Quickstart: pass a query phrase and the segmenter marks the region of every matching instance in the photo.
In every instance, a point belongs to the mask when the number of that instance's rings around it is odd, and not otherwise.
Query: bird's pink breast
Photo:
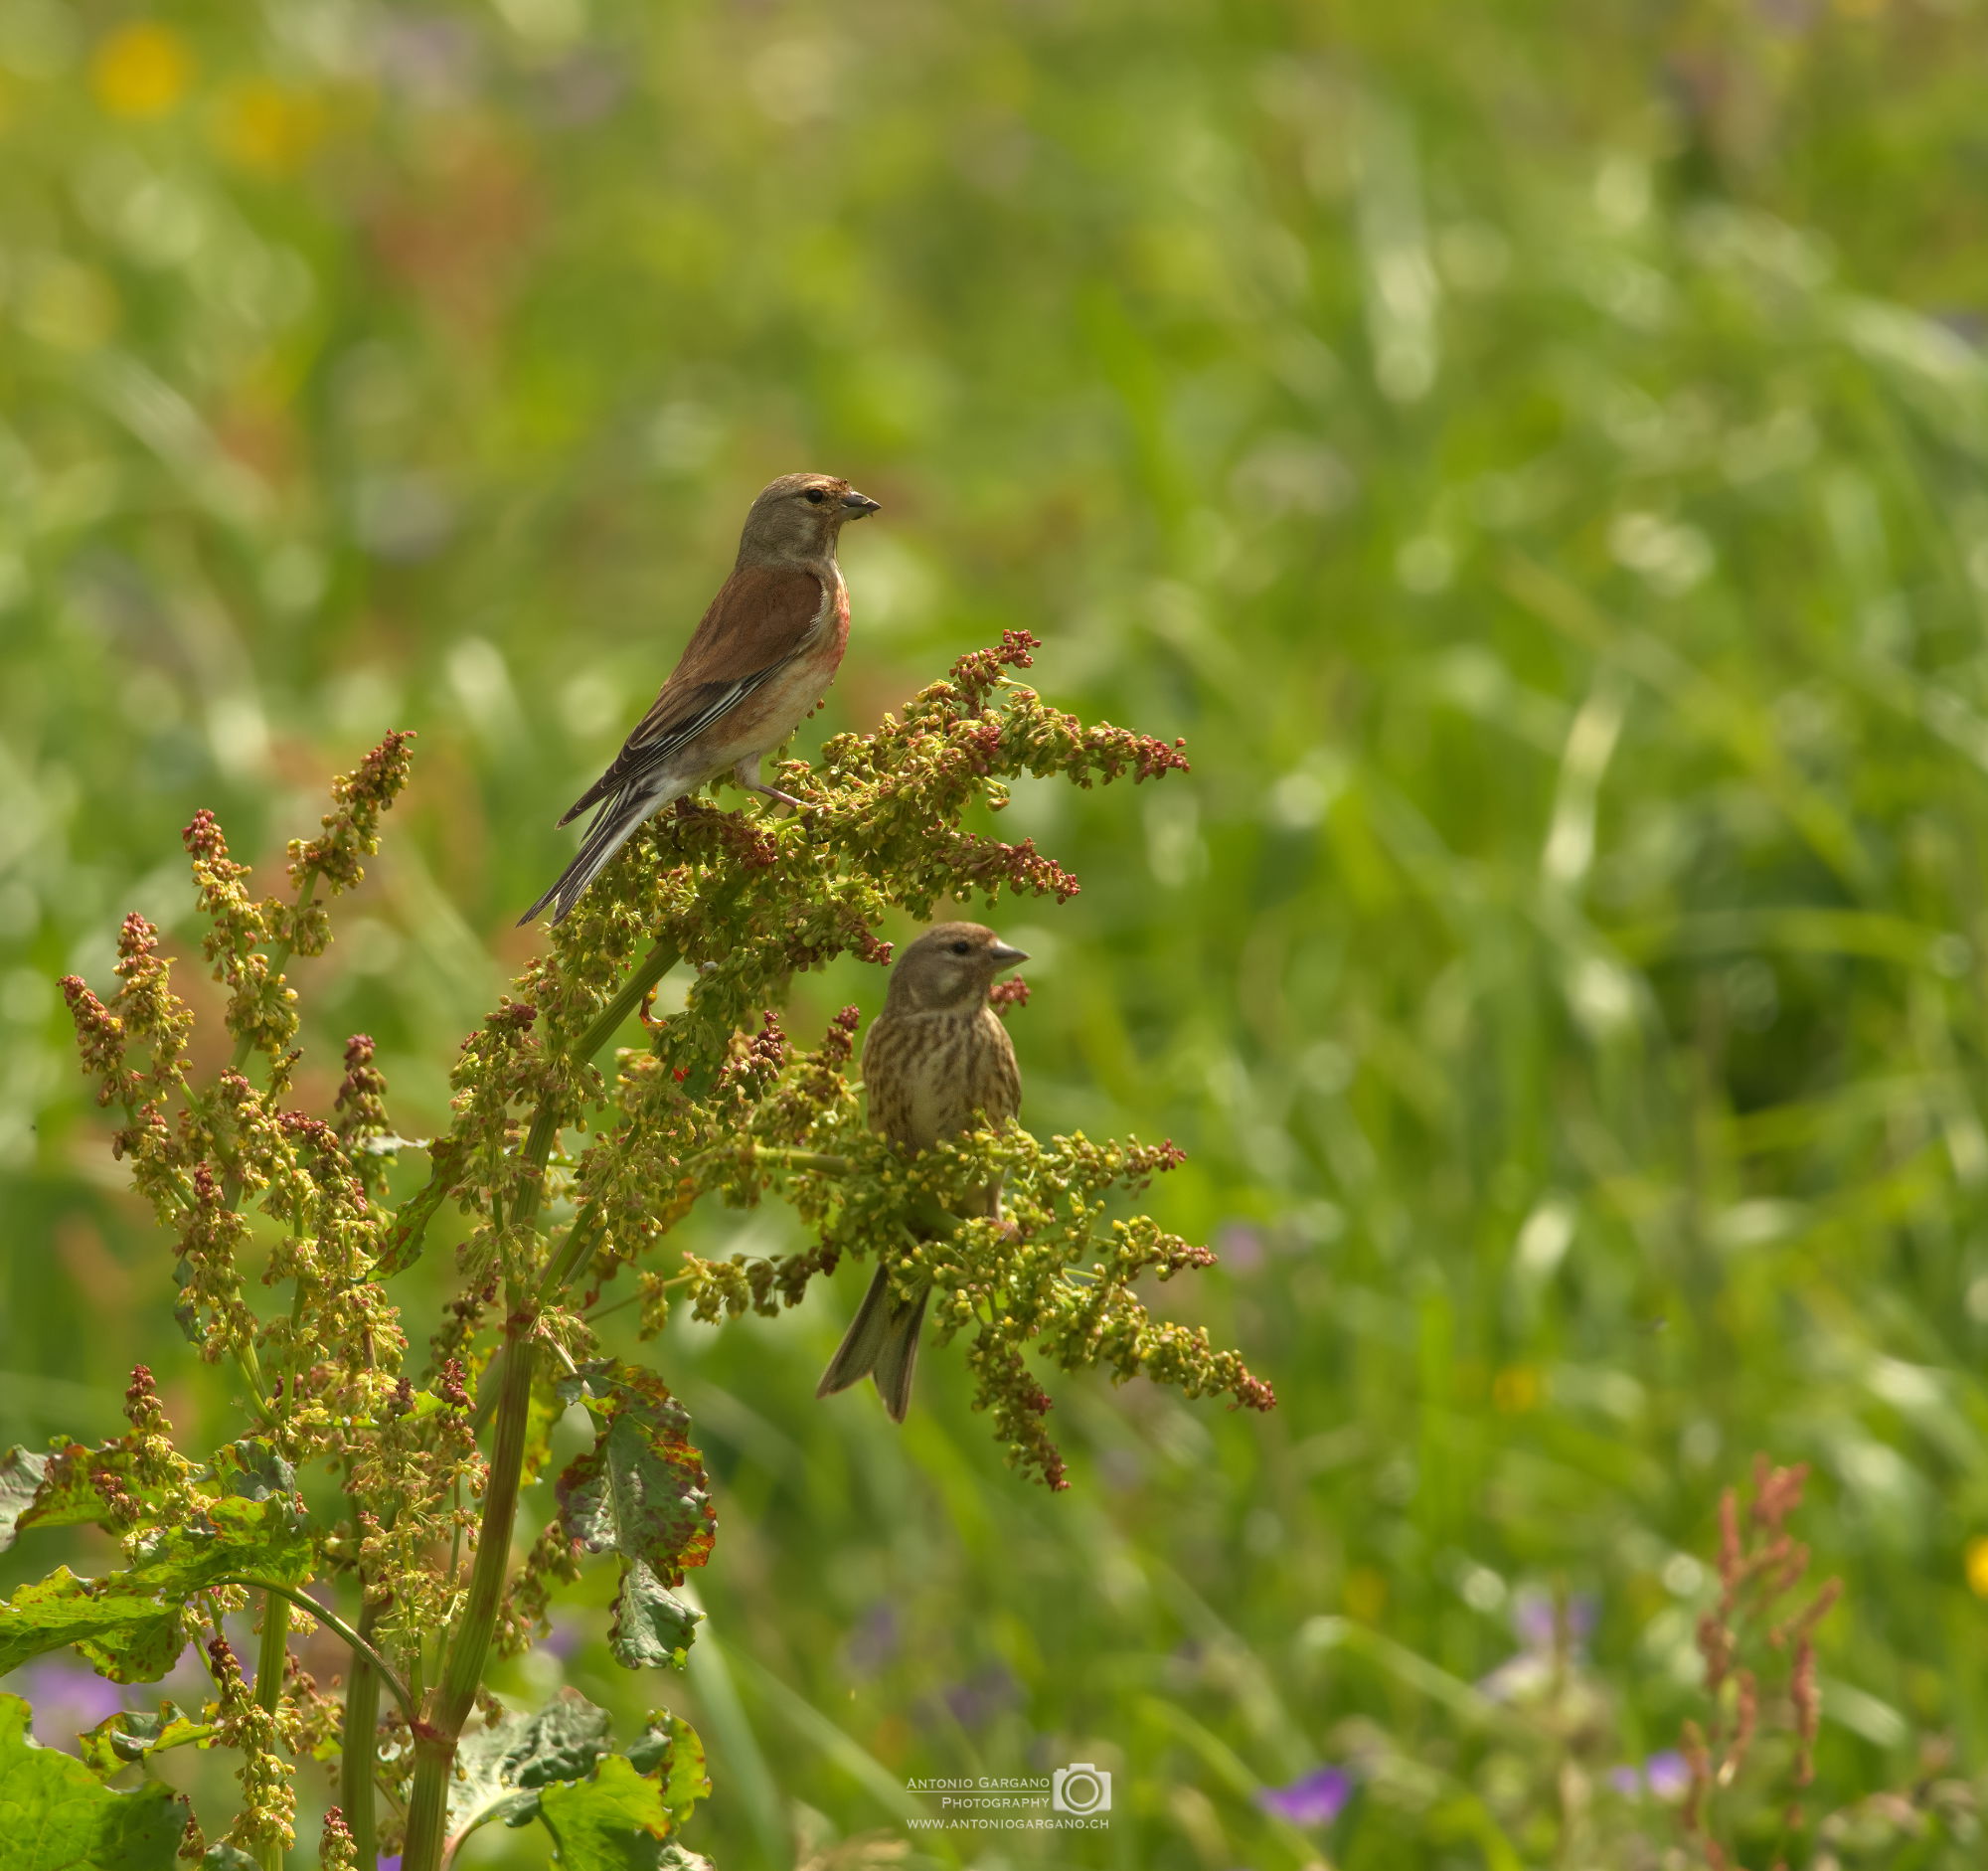
[[[816,643],[748,699],[731,724],[722,755],[714,749],[711,756],[714,770],[769,750],[784,740],[824,695],[837,672],[845,650],[850,626],[850,608],[846,587],[838,581],[833,591],[824,627]]]

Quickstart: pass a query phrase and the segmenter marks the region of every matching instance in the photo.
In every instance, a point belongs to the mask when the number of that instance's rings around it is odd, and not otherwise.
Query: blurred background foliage
[[[551,821],[618,744],[725,571],[751,491],[797,466],[848,474],[886,509],[846,542],[856,634],[821,732],[870,725],[957,654],[1019,624],[1048,639],[1034,676],[1059,703],[1189,742],[1195,773],[1153,788],[1021,792],[1010,815],[1085,880],[1070,906],[1002,905],[998,927],[1037,955],[1017,1032],[1032,1127],[1175,1136],[1191,1153],[1152,1206],[1225,1259],[1163,1303],[1238,1342],[1282,1398],[1269,1421],[1082,1383],[1058,1396],[1074,1491],[1051,1499],[1006,1471],[941,1354],[902,1435],[866,1395],[810,1396],[860,1281],[779,1321],[672,1329],[648,1354],[689,1403],[721,1489],[707,1627],[688,1680],[634,1682],[605,1658],[601,1579],[507,1691],[572,1682],[629,1716],[666,1699],[705,1733],[717,1791],[688,1839],[727,1869],[909,1862],[1185,1867],[1652,1863],[1672,1814],[1607,1774],[1672,1746],[1693,1694],[1717,1495],[1759,1447],[1816,1469],[1798,1530],[1848,1594],[1822,1629],[1825,1712],[1815,1798],[1843,1862],[1887,1862],[1935,1799],[1956,1831],[1987,1745],[1988,1133],[1983,1124],[1988,804],[1988,153],[1979,8],[1951,0],[1336,6],[1305,0],[1018,0],[1008,5],[276,0],[256,6],[9,0],[0,9],[0,1442],[110,1434],[128,1366],[152,1362],[190,1446],[231,1435],[225,1379],[192,1365],[171,1324],[167,1258],[110,1163],[51,981],[74,968],[101,985],[127,908],[190,939],[179,829],[201,804],[265,868],[384,728],[419,730],[415,783],[305,995],[315,1098],[348,1031],[376,1034],[405,1131],[437,1124],[454,1047],[539,937],[511,925],[571,849]],[[1116,1774],[1112,1828],[1081,1839],[908,1831],[908,1775],[1042,1773],[1075,1757]],[[795,1032],[884,985],[855,962],[795,982]],[[700,1218],[704,1252],[788,1239],[778,1214]],[[78,1552],[43,1534],[0,1561],[1,1588]],[[77,1680],[42,1671],[43,1739],[60,1742]],[[1347,1767],[1352,1801],[1272,1795]],[[528,1836],[499,1835],[471,1861],[536,1863]],[[417,1331],[443,1289],[405,1280]]]

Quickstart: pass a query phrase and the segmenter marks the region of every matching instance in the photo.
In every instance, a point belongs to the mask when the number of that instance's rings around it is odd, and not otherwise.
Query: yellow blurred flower
[[[1976,1536],[1967,1542],[1964,1556],[1966,1578],[1971,1590],[1978,1596],[1988,1599],[1988,1536]]]
[[[1378,1622],[1386,1607],[1389,1591],[1387,1578],[1375,1568],[1357,1565],[1348,1574],[1344,1585],[1343,1601],[1347,1615],[1358,1621],[1371,1624]]]
[[[300,166],[323,138],[327,115],[322,100],[314,94],[287,88],[267,79],[254,79],[234,86],[222,97],[214,126],[215,141],[223,153],[240,166],[270,175],[288,174]]]
[[[90,86],[100,106],[111,115],[136,119],[158,117],[171,111],[184,95],[193,76],[193,57],[184,40],[170,29],[155,23],[135,23],[116,30],[99,43],[92,56],[89,73]]]
[[[1503,1414],[1522,1414],[1535,1410],[1541,1401],[1543,1386],[1540,1372],[1532,1366],[1515,1365],[1498,1370],[1492,1381],[1491,1398],[1494,1409]]]

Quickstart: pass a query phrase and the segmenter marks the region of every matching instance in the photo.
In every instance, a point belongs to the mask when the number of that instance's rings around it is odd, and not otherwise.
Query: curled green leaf
[[[80,1758],[98,1776],[105,1779],[154,1753],[209,1740],[216,1732],[214,1725],[189,1718],[169,1699],[152,1711],[118,1711],[80,1736]]]

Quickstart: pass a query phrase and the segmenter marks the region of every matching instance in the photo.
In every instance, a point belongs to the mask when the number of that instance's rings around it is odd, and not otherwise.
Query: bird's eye
[[[971,951],[970,944],[963,939],[950,944],[950,952],[957,956],[967,956]]]
[[[826,497],[822,489],[816,488],[808,488],[805,493],[805,498],[812,504],[821,504]]]

